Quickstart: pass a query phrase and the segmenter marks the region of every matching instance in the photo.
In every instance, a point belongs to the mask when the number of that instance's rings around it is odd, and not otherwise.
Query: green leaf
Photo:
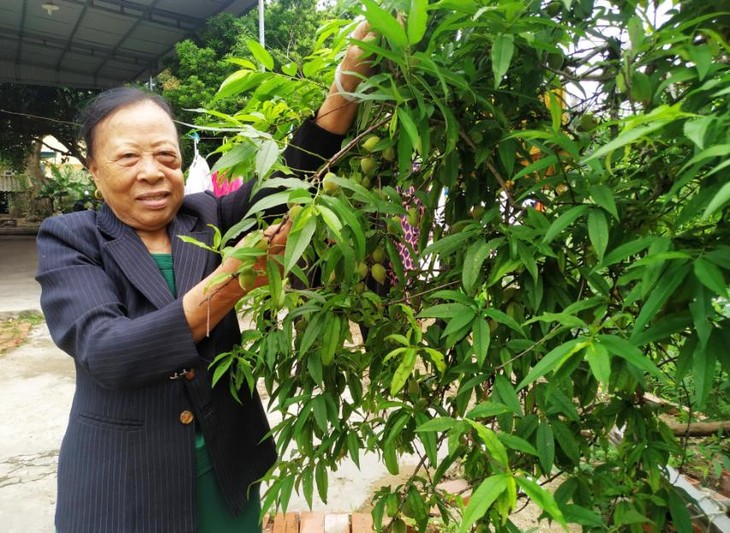
[[[489,418],[506,413],[511,413],[513,409],[503,404],[486,401],[476,405],[464,417],[474,419],[481,418]]]
[[[356,431],[352,429],[347,433],[347,445],[349,456],[355,465],[359,470],[360,466],[359,460],[361,443],[357,435]]]
[[[628,22],[627,27],[633,55],[637,54],[644,41],[645,35],[643,25],[640,18],[634,15]]]
[[[636,320],[634,328],[640,331],[654,318],[664,304],[684,280],[689,270],[689,263],[683,262],[684,263],[677,262],[665,270],[653,289],[649,297],[644,304]]]
[[[417,359],[417,352],[416,348],[410,347],[405,349],[403,359],[394,373],[391,383],[390,390],[391,396],[395,396],[403,387],[411,375]]]
[[[284,269],[286,274],[291,271],[303,254],[313,237],[317,224],[310,208],[305,208],[299,215],[297,222],[303,217],[308,217],[301,228],[291,232],[288,237],[285,250],[284,259]]]
[[[517,477],[516,480],[520,487],[530,499],[551,516],[557,522],[567,529],[567,524],[563,515],[553,497],[551,493],[541,487],[536,483],[530,479],[523,477]]]
[[[476,225],[472,227],[442,238],[434,242],[424,249],[422,256],[425,258],[432,254],[439,254],[443,256],[446,256],[463,247],[465,242],[473,240],[475,236],[481,232],[481,228]]]
[[[418,318],[452,318],[460,315],[469,314],[474,314],[474,310],[470,307],[462,304],[454,303],[450,303],[448,304],[440,304],[426,308],[418,314]]]
[[[708,205],[703,215],[703,218],[707,218],[712,215],[718,210],[723,207],[730,201],[730,182],[722,186],[718,192],[713,198]]]
[[[655,239],[654,237],[643,237],[620,245],[604,256],[604,260],[599,266],[606,267],[624,260],[629,257],[637,254],[650,246]]]
[[[602,344],[595,342],[591,342],[586,348],[586,358],[592,373],[607,392],[611,371],[611,358],[607,348]]]
[[[344,224],[350,231],[354,240],[356,257],[363,257],[365,253],[366,242],[363,227],[358,218],[353,212],[352,207],[348,205],[339,198],[325,195],[319,195],[319,201],[324,204],[337,214]],[[319,210],[323,205],[317,204]]]
[[[290,199],[292,192],[290,191],[283,191],[268,195],[258,201],[249,209],[244,218],[247,218],[252,215],[256,215],[269,209],[278,206],[286,204]]]
[[[514,53],[514,35],[510,34],[501,34],[496,37],[493,43],[491,52],[492,68],[494,75],[494,88],[497,89],[501,83],[503,77],[508,70]]]
[[[601,529],[605,529],[605,519],[597,513],[587,508],[572,504],[561,505],[561,509],[567,522]]]
[[[503,468],[508,468],[508,459],[506,450],[504,446],[499,440],[495,432],[482,424],[469,419],[464,419],[465,422],[475,430],[480,438],[484,443],[491,458]]]
[[[271,169],[278,159],[279,153],[278,144],[273,140],[264,140],[260,146],[256,156],[256,173],[261,178],[268,176]]]
[[[698,280],[715,294],[726,299],[728,291],[728,286],[720,269],[709,261],[699,258],[694,261],[694,273]]]
[[[253,39],[246,39],[246,44],[249,49],[256,60],[268,70],[270,71],[274,69],[274,62],[273,58],[269,52],[257,41]]]
[[[583,161],[585,163],[604,156],[618,149],[629,145],[641,140],[648,140],[652,138],[649,134],[664,127],[669,122],[665,120],[658,120],[646,125],[640,126],[629,129],[625,129],[614,139],[599,149]]]
[[[408,42],[412,45],[416,44],[421,41],[427,29],[428,17],[427,9],[428,7],[428,0],[411,0],[410,9],[408,13],[407,24]]]
[[[508,476],[505,474],[496,474],[484,480],[474,492],[464,513],[459,529],[460,533],[466,533],[474,523],[485,515],[489,508],[500,495],[506,490]]]
[[[390,41],[391,45],[397,48],[407,48],[408,42],[404,29],[398,21],[385,10],[372,0],[362,0],[362,3],[365,7],[365,15],[373,30],[380,34]]]
[[[427,347],[421,349],[423,349],[432,361],[438,371],[442,374],[446,371],[446,367],[445,358],[443,354],[437,350]]]
[[[482,272],[482,265],[489,255],[491,250],[487,242],[481,240],[472,244],[467,250],[464,259],[462,275],[462,282],[464,286],[464,290],[469,294],[473,294],[475,286]]]
[[[476,317],[472,324],[473,348],[479,368],[483,366],[489,349],[491,337],[489,325],[486,320],[480,317]]]
[[[537,456],[538,453],[534,446],[524,439],[508,433],[498,432],[498,437],[503,444],[507,447],[530,455]]]
[[[337,215],[330,209],[322,205],[317,206],[320,217],[325,223],[325,225],[329,228],[333,235],[336,243],[341,246],[347,245],[346,244],[340,232],[343,226]]]
[[[309,349],[313,344],[315,340],[319,337],[324,326],[323,317],[324,311],[313,316],[308,322],[305,331],[301,338],[300,351],[303,353],[308,353]]]
[[[667,488],[668,494],[668,505],[672,519],[672,523],[678,533],[691,533],[695,530],[692,525],[692,519],[688,509],[688,503],[679,493],[679,489],[672,487]]]
[[[411,116],[410,110],[409,110],[401,106],[397,108],[398,120],[405,130],[411,142],[411,144],[420,154],[422,151],[422,141],[415,122]]]
[[[616,335],[597,335],[596,340],[606,348],[609,352],[622,358],[633,365],[640,370],[647,372],[655,376],[659,376],[661,374],[659,370],[650,358],[645,355],[639,348],[630,342]]]
[[[418,432],[441,432],[449,430],[457,426],[459,422],[453,418],[447,417],[439,417],[428,421],[418,426],[416,430]]]
[[[517,387],[518,390],[522,389],[536,380],[549,372],[557,369],[572,355],[585,347],[589,343],[583,338],[578,338],[569,341],[553,349],[540,360],[530,371]]]
[[[575,466],[579,466],[581,454],[579,445],[573,433],[566,423],[558,419],[553,422],[552,428],[555,437],[555,441],[560,448]]]
[[[339,316],[329,312],[324,321],[323,333],[320,346],[320,356],[323,366],[329,366],[333,362],[335,354],[339,345],[341,333],[341,323],[342,319]]]
[[[578,205],[561,214],[549,227],[543,239],[543,243],[548,243],[555,239],[558,235],[578,218],[584,214],[589,209],[589,205]]]
[[[514,331],[518,333],[522,336],[526,336],[525,335],[524,331],[518,322],[513,318],[508,315],[504,312],[498,309],[494,308],[488,308],[484,313],[487,317],[493,319],[499,323],[504,324]]]
[[[326,465],[324,462],[317,462],[315,469],[315,477],[318,493],[321,500],[325,503],[327,502],[328,484],[328,475]]]
[[[615,218],[618,222],[619,217],[615,202],[614,196],[612,191],[607,185],[595,185],[590,188],[591,196],[594,202],[605,210]]]
[[[605,215],[601,210],[594,209],[590,211],[588,218],[588,229],[589,237],[598,258],[599,262],[601,262],[608,244],[609,235],[608,232],[608,226]]]
[[[701,150],[703,150],[705,146],[705,139],[708,129],[716,120],[716,116],[706,116],[691,120],[687,120],[684,125],[684,134]]]
[[[292,77],[296,75],[298,71],[298,64],[295,62],[291,62],[281,66],[281,71],[285,74]]]
[[[437,438],[434,432],[420,432],[419,437],[423,445],[429,460],[434,467],[439,464]],[[429,419],[429,415],[423,412],[419,412],[415,414],[416,425],[420,425],[426,423]]]
[[[512,384],[504,375],[499,374],[494,377],[494,387],[498,400],[510,407],[513,413],[519,416],[523,416],[522,405]]]
[[[536,437],[536,446],[538,454],[538,458],[543,471],[545,475],[549,475],[552,469],[555,457],[555,441],[552,428],[550,424],[547,420],[542,420],[538,426]]]
[[[714,55],[709,45],[692,45],[688,47],[689,54],[697,70],[699,79],[700,81],[704,79],[712,66],[714,58],[713,57]]]
[[[703,347],[701,343],[698,343],[692,356],[692,364],[694,380],[694,400],[698,409],[703,409],[714,383],[717,358],[717,352],[709,342],[707,346]],[[720,349],[727,350],[727,346],[721,346]]]

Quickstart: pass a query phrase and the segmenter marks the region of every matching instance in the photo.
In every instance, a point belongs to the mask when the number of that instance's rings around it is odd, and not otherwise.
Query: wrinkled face
[[[167,113],[153,102],[143,101],[119,109],[103,119],[96,127],[94,135],[93,158],[89,163],[89,169],[106,202],[119,219],[140,233],[152,233],[164,230],[178,211],[184,197],[184,181],[177,132],[173,123]]]

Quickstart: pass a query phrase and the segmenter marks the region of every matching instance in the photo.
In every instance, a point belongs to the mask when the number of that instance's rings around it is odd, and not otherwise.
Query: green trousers
[[[252,486],[250,490],[249,501],[239,515],[235,516],[231,514],[219,489],[210,458],[202,434],[198,433],[196,437],[197,504],[198,516],[197,533],[261,533],[259,485]]]

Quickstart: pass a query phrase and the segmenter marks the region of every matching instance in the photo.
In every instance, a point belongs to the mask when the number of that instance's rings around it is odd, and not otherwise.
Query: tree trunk
[[[28,204],[28,211],[27,216],[35,218],[48,216],[52,211],[52,206],[49,199],[44,199],[38,198],[38,193],[47,179],[41,167],[41,157],[42,141],[38,139],[34,141],[33,146],[26,159],[25,166],[25,178],[31,194],[30,200]]]
[[[730,421],[704,422],[678,423],[680,422],[664,420],[667,425],[676,436],[690,436],[694,437],[715,435],[719,432],[730,436]]]

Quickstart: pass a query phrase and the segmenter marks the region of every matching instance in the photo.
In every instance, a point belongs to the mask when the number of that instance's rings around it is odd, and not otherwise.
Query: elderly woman
[[[208,281],[223,273],[234,274],[240,264],[185,243],[177,237],[187,235],[211,243],[211,224],[226,230],[242,218],[251,205],[251,183],[220,199],[206,192],[185,197],[178,137],[169,107],[160,97],[125,87],[101,93],[89,106],[82,129],[86,141],[88,167],[105,202],[100,211],[79,212],[46,219],[38,235],[39,267],[37,278],[42,287],[41,304],[54,341],[76,361],[76,390],[59,458],[56,527],[59,532],[215,532],[260,530],[258,482],[277,458],[264,411],[255,390],[242,389],[239,404],[224,385],[213,389],[208,365],[217,354],[230,350],[240,339],[234,305],[245,293],[238,283],[229,283],[212,292]],[[359,48],[350,46],[341,66],[341,73],[315,118],[302,125],[284,155],[290,168],[312,170],[336,152],[355,115],[357,106],[340,92],[355,89],[360,78],[348,72],[367,73]],[[268,247],[282,247],[288,227],[279,228]],[[364,38],[368,28],[361,24],[353,37]]]

